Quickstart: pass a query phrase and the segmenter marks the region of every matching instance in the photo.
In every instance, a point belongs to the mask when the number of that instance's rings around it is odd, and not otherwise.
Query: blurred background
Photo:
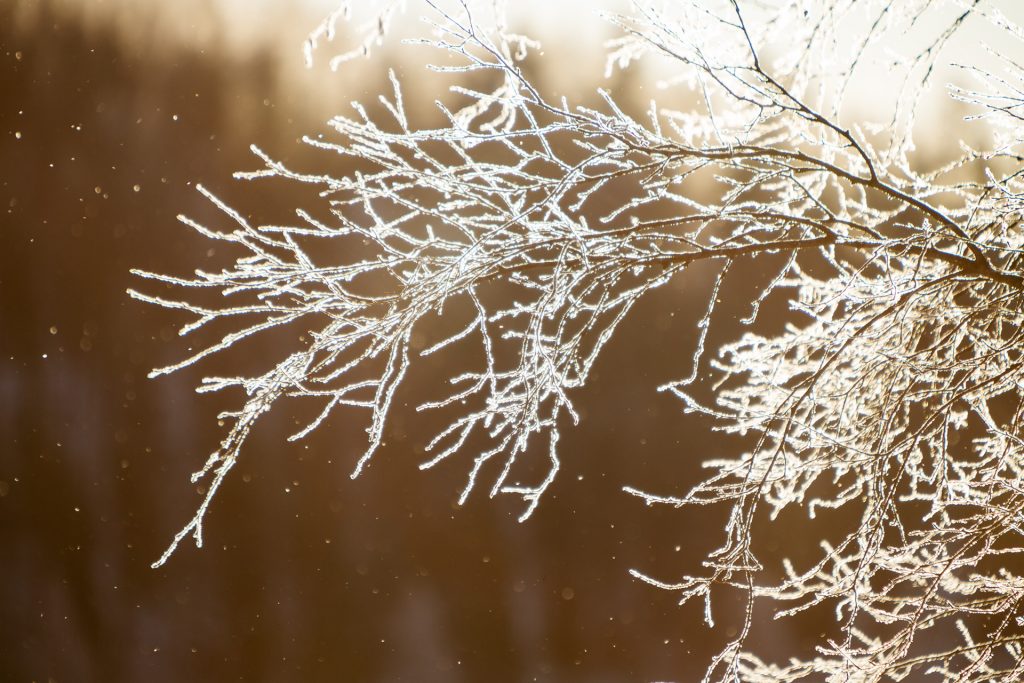
[[[518,525],[519,503],[473,495],[465,507],[454,506],[467,470],[464,462],[420,473],[424,436],[398,417],[372,467],[355,482],[347,476],[364,446],[366,415],[341,413],[304,442],[286,443],[296,424],[284,410],[264,418],[208,514],[204,549],[185,543],[164,568],[149,569],[200,499],[189,478],[223,436],[215,415],[232,404],[230,396],[196,396],[192,389],[218,360],[156,380],[146,380],[148,370],[182,358],[194,342],[176,337],[183,317],[128,299],[125,290],[140,285],[130,268],[185,274],[232,261],[174,219],[178,213],[216,222],[216,212],[193,188],[199,181],[258,222],[287,217],[309,196],[307,188],[233,181],[230,173],[259,166],[247,147],[254,141],[279,160],[315,165],[318,156],[297,143],[349,103],[385,90],[389,63],[432,103],[431,83],[410,59],[388,53],[333,74],[323,63],[304,69],[301,43],[332,4],[235,1],[0,0],[0,681],[694,681],[739,624],[738,603],[725,594],[716,605],[716,629],[702,626],[702,605],[677,606],[674,597],[629,578],[630,567],[667,579],[693,571],[720,540],[724,511],[651,509],[621,491],[624,484],[663,493],[682,491],[702,478],[701,461],[742,445],[715,436],[702,418],[682,415],[678,402],[653,388],[685,373],[710,279],[699,270],[651,296],[632,315],[641,334],[621,334],[607,349],[591,385],[577,396],[584,423],[561,439],[565,458],[559,479],[532,519]],[[554,41],[547,64],[564,65],[535,75],[544,86],[586,97],[600,84],[645,109],[648,97],[623,77],[601,80],[601,29],[563,7],[559,26],[517,13],[525,33],[563,32],[571,15],[573,40]],[[757,623],[756,642],[764,653],[806,653],[830,624],[828,613],[794,621]],[[751,269],[748,281],[731,285],[710,343],[736,336],[746,288],[763,275]],[[781,540],[814,533],[806,519],[785,516],[764,530],[765,553],[778,555]],[[274,358],[280,339],[256,340],[241,353]],[[426,376],[412,384],[402,401],[437,395]],[[785,308],[773,299],[766,319],[781,325]]]

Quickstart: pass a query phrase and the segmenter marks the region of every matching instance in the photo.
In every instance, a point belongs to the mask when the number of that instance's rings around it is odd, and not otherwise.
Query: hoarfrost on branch
[[[972,22],[1021,42],[1024,34],[993,2],[780,1],[679,3],[669,11],[637,2],[631,15],[608,15],[621,34],[609,44],[608,71],[652,60],[667,74],[666,91],[693,95],[689,110],[651,104],[647,118],[632,117],[606,92],[594,108],[544,97],[521,67],[537,43],[509,32],[493,7],[482,24],[466,4],[411,3],[426,12],[430,36],[420,41],[444,53],[434,70],[454,74],[461,109],[437,103],[445,124],[431,129],[413,126],[395,74],[378,118],[361,105],[332,121],[335,139],[307,138],[306,143],[351,161],[356,171],[339,177],[294,171],[253,146],[264,167],[241,178],[279,176],[317,187],[333,218],[300,209],[293,225],[256,225],[203,189],[234,225],[223,231],[181,219],[208,239],[229,243],[243,254],[231,268],[185,278],[140,272],[159,283],[217,291],[234,303],[217,308],[132,291],[136,298],[194,314],[183,335],[218,319],[238,321],[235,332],[157,375],[177,370],[271,328],[286,326],[305,332],[306,343],[261,375],[205,378],[201,392],[239,387],[246,397],[220,447],[195,476],[212,478],[196,514],[155,564],[162,565],[189,533],[201,544],[203,517],[258,418],[286,397],[312,397],[323,409],[294,439],[318,427],[340,405],[368,411],[367,448],[354,464],[355,478],[380,450],[396,394],[414,362],[458,346],[462,365],[451,367],[448,392],[419,407],[451,418],[429,443],[423,469],[454,457],[468,460],[460,503],[477,488],[522,498],[522,520],[533,514],[560,467],[559,430],[578,421],[572,397],[586,383],[598,356],[640,298],[699,261],[715,264],[715,282],[696,330],[698,351],[675,369],[681,378],[660,388],[679,396],[685,409],[713,416],[722,431],[757,436],[755,446],[738,457],[709,462],[713,474],[689,492],[626,490],[651,504],[730,506],[723,542],[700,575],[663,579],[634,570],[635,577],[704,604],[710,625],[716,588],[731,585],[748,595],[744,627],[711,663],[706,680],[879,680],[929,672],[949,680],[1015,680],[1024,670],[1020,525],[1024,503],[1021,232],[1022,68],[999,54],[997,67],[961,66],[970,84],[947,87],[988,133],[984,148],[961,143],[959,158],[924,171],[914,152],[914,113],[944,65],[944,50]],[[758,529],[790,505],[808,513],[843,507],[861,520],[839,542],[823,542],[816,564],[767,573],[754,547]],[[775,337],[749,333],[717,350],[705,344],[723,282],[765,256],[780,266],[751,300],[746,324],[755,325],[761,304],[772,296],[788,296],[795,320]],[[832,605],[841,637],[821,641],[813,658],[764,661],[748,638],[756,609],[789,616],[818,604]],[[901,82],[890,119],[876,126],[847,124],[843,105],[884,37],[916,30],[930,36],[910,55],[889,54],[884,73]],[[455,331],[424,346],[411,341],[432,316],[462,317]],[[364,32],[361,53],[380,42],[399,3],[391,2]],[[711,372],[717,387],[712,405],[703,404],[690,389]],[[344,6],[310,36],[310,51],[348,15]],[[957,646],[929,647],[928,631],[957,634]],[[609,211],[592,208],[603,189],[623,198]],[[543,463],[539,477],[519,478],[527,458]]]

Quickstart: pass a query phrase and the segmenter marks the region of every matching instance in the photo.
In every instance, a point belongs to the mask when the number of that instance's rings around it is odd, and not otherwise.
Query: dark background
[[[674,596],[629,578],[629,567],[669,580],[700,569],[701,559],[719,542],[725,510],[652,509],[620,491],[624,484],[663,493],[682,492],[702,475],[701,461],[735,446],[654,387],[686,373],[708,277],[699,272],[650,296],[607,350],[589,387],[577,395],[584,423],[563,435],[561,475],[531,520],[518,525],[519,504],[475,493],[463,508],[453,505],[469,468],[465,460],[420,473],[424,435],[398,418],[372,467],[355,482],[347,476],[364,446],[364,413],[339,413],[311,437],[297,444],[284,441],[296,429],[291,415],[279,409],[262,422],[208,514],[204,549],[185,543],[163,569],[149,568],[200,500],[188,478],[223,437],[215,416],[236,397],[198,396],[191,390],[220,360],[155,380],[145,379],[149,369],[183,358],[193,342],[175,334],[185,317],[128,299],[125,289],[145,285],[128,273],[133,267],[178,274],[225,265],[237,254],[221,253],[175,220],[177,213],[215,222],[218,215],[192,187],[200,181],[259,221],[286,214],[307,197],[293,187],[234,182],[230,172],[257,167],[247,148],[254,141],[280,159],[313,160],[295,144],[299,135],[319,130],[331,107],[369,92],[346,76],[323,74],[323,88],[282,83],[279,53],[257,45],[243,54],[152,41],[44,2],[0,1],[0,681],[694,681],[737,626],[736,596],[720,595],[713,631],[702,625],[702,604],[677,606]],[[755,632],[757,648],[769,654],[805,651],[823,629],[811,621],[774,623]],[[783,522],[762,528],[768,554],[800,529]],[[275,339],[250,342],[239,352],[255,363],[278,352]],[[728,305],[715,335],[736,334]],[[410,405],[429,388],[426,376],[405,393]],[[300,69],[300,44],[283,53],[291,69]],[[158,35],[142,13],[137,29]],[[380,64],[363,67],[377,79],[386,72]]]

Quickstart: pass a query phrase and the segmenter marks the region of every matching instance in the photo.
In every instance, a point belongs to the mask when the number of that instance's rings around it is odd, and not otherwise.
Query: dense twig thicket
[[[678,395],[686,409],[712,415],[722,430],[757,437],[742,457],[707,463],[713,474],[688,493],[628,491],[653,504],[730,506],[723,542],[699,575],[668,579],[634,574],[683,598],[705,600],[709,624],[717,588],[736,587],[748,595],[745,625],[709,667],[707,680],[880,680],[930,672],[950,680],[1012,680],[1024,676],[1022,543],[1024,379],[1021,156],[1024,70],[1008,57],[990,68],[962,67],[975,87],[947,87],[986,131],[984,149],[961,143],[959,158],[926,170],[914,154],[914,111],[944,63],[944,49],[973,23],[1020,41],[1024,35],[992,2],[779,0],[764,2],[694,0],[663,12],[639,3],[630,16],[609,16],[621,33],[610,45],[609,70],[647,58],[669,75],[668,88],[692,94],[693,108],[673,111],[654,102],[643,120],[626,114],[607,93],[600,107],[575,106],[543,96],[520,67],[536,44],[461,6],[427,3],[431,45],[443,52],[441,71],[455,72],[462,108],[439,106],[447,124],[426,130],[412,125],[397,78],[375,118],[356,103],[354,116],[334,118],[335,140],[307,139],[309,144],[353,160],[360,170],[344,177],[296,172],[254,148],[266,167],[243,177],[279,176],[318,186],[333,219],[300,209],[295,225],[255,225],[208,193],[236,226],[225,233],[182,219],[209,239],[229,243],[243,253],[232,268],[186,278],[140,273],[161,282],[222,292],[232,304],[215,308],[133,292],[137,298],[196,314],[183,333],[220,319],[238,320],[236,332],[158,375],[181,368],[269,328],[286,325],[304,333],[306,342],[262,375],[206,378],[203,392],[239,386],[247,396],[221,446],[195,477],[212,477],[198,511],[156,564],[162,564],[190,532],[201,543],[203,517],[257,419],[287,396],[314,397],[324,409],[295,439],[320,425],[336,406],[359,406],[369,411],[368,446],[352,472],[359,475],[380,448],[396,393],[416,359],[455,346],[465,349],[451,369],[449,392],[419,408],[439,410],[448,423],[429,443],[426,469],[446,459],[466,457],[469,473],[461,501],[476,488],[523,498],[523,520],[533,512],[559,470],[559,430],[576,421],[572,394],[586,384],[595,360],[640,298],[699,261],[714,264],[716,274],[686,377],[660,388]],[[749,333],[720,349],[704,348],[723,282],[759,258],[779,267],[748,307],[751,325],[768,297],[787,296],[796,320],[775,337]],[[767,573],[754,544],[760,526],[791,505],[807,512],[843,508],[856,523],[838,540],[821,542],[818,562]],[[757,612],[786,616],[822,603],[832,606],[841,638],[823,638],[813,659],[765,660],[748,637]],[[847,122],[851,88],[863,75],[900,82],[890,120],[874,126]],[[925,36],[913,51],[878,67],[877,45],[896,34]],[[442,313],[455,331],[415,347],[412,334]],[[715,381],[714,403],[704,404],[689,391],[696,381]],[[612,191],[622,198],[610,212],[593,210],[594,197]],[[331,34],[340,12],[316,31],[311,42]],[[362,43],[366,50],[383,34],[383,21]]]

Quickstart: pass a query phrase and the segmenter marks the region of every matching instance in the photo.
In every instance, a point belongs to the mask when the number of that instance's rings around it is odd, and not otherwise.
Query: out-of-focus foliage
[[[445,424],[427,446],[426,469],[450,458],[466,458],[468,474],[460,502],[477,489],[522,497],[525,520],[557,480],[560,432],[579,421],[572,396],[586,385],[597,358],[641,297],[696,264],[711,264],[715,281],[696,329],[696,354],[679,362],[682,379],[661,386],[729,432],[755,437],[741,457],[706,461],[711,475],[688,493],[629,491],[654,505],[726,505],[731,511],[721,547],[707,559],[705,573],[673,579],[634,576],[704,604],[712,625],[716,591],[741,590],[748,600],[744,625],[710,665],[707,680],[878,680],[928,672],[953,680],[1013,680],[1023,667],[1019,523],[1024,509],[1022,419],[1021,131],[1021,68],[1010,59],[966,65],[974,86],[949,89],[986,126],[984,147],[961,143],[958,157],[928,168],[913,151],[930,145],[914,127],[916,108],[940,72],[945,48],[974,23],[1019,41],[1024,34],[991,3],[872,2],[693,2],[664,12],[640,3],[630,16],[608,16],[622,35],[610,44],[609,69],[637,69],[636,61],[673,75],[667,86],[693,95],[689,110],[652,105],[646,118],[629,114],[604,92],[600,106],[576,106],[541,93],[523,68],[540,45],[505,28],[498,11],[428,2],[425,44],[440,51],[435,68],[455,79],[439,127],[423,128],[394,74],[391,92],[331,121],[337,135],[305,142],[354,163],[359,171],[340,175],[291,169],[254,147],[265,167],[243,178],[282,177],[318,187],[323,206],[302,207],[292,225],[257,225],[203,189],[232,222],[228,229],[183,222],[242,254],[231,268],[185,278],[141,272],[152,280],[224,294],[227,304],[133,292],[137,298],[195,314],[182,333],[225,320],[238,321],[222,340],[155,374],[175,371],[270,328],[290,327],[302,335],[290,354],[251,376],[206,378],[201,391],[241,388],[245,397],[222,444],[195,478],[212,477],[197,512],[156,564],[162,564],[189,533],[201,543],[204,514],[258,419],[288,397],[319,402],[320,412],[292,438],[302,438],[343,405],[368,410],[368,445],[351,476],[367,467],[381,446],[408,368],[434,353],[447,365],[449,387],[419,409],[437,411]],[[786,298],[794,315],[780,334],[748,334],[718,350],[705,345],[723,283],[764,260],[776,268],[750,300],[748,324],[757,323],[764,301]],[[783,617],[822,605],[834,610],[836,633],[824,635],[812,657],[759,653],[747,636],[762,610]],[[811,516],[836,514],[838,537],[792,539],[819,550],[817,562],[769,567],[758,557],[758,529],[789,507]],[[876,126],[850,120],[848,95],[871,68],[898,82],[889,119]],[[921,38],[909,53],[879,66],[875,46],[886,36],[905,34]],[[367,49],[384,37],[393,2],[360,44]],[[692,388],[707,381],[716,386],[714,401],[702,402]],[[333,32],[341,10],[311,35],[311,44]]]

